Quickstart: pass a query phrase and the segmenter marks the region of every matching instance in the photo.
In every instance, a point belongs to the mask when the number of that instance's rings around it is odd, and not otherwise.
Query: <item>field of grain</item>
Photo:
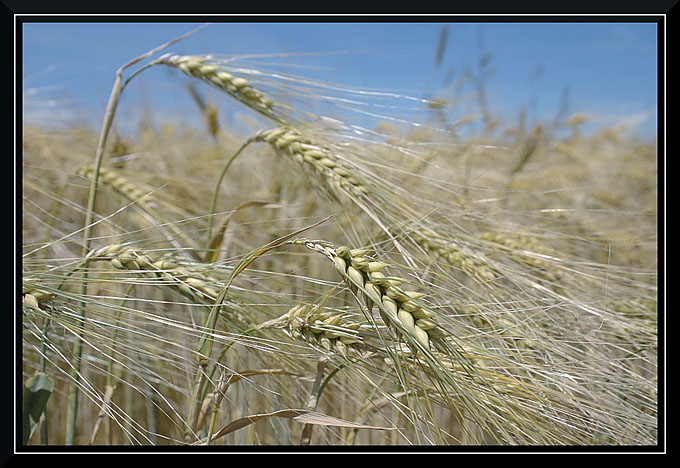
[[[176,71],[178,92],[213,98],[196,100],[205,126],[142,125],[132,134],[117,133],[114,114],[110,133],[78,127],[58,133],[24,123],[21,145],[22,263],[21,347],[23,444],[35,445],[406,446],[411,445],[646,446],[658,444],[658,207],[656,142],[638,139],[621,127],[582,134],[584,116],[568,115],[547,124],[500,123],[485,115],[474,132],[465,130],[472,120],[454,117],[457,103],[364,92],[271,73],[257,73],[233,60],[204,55],[180,56],[158,53],[124,70],[126,79],[161,68]],[[368,129],[333,113],[341,102],[385,116],[379,124]],[[236,131],[217,118],[216,106],[238,106],[250,131]],[[412,106],[424,107],[422,124],[415,126],[399,119],[399,105]],[[126,92],[123,80],[109,105]]]

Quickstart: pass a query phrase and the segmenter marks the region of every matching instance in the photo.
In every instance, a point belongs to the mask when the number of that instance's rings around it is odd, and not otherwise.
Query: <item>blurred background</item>
[[[655,138],[657,127],[657,23],[517,23],[423,23],[413,22],[349,23],[295,23],[283,22],[237,23],[214,23],[162,52],[188,54],[251,55],[283,72],[362,89],[387,91],[456,105],[460,118],[475,116],[480,122],[485,112],[502,122],[544,121],[575,114],[587,116],[583,131],[596,131],[604,127],[623,126],[641,139]],[[200,25],[168,22],[70,23],[32,23],[22,24],[22,101],[24,122],[47,129],[83,125],[99,128],[116,70],[131,59]],[[180,119],[176,124],[201,125],[199,113],[176,111],[196,108],[190,93],[177,84],[178,75],[164,68],[141,74],[125,92],[119,111],[128,123],[151,116],[134,115],[140,108],[153,109],[153,119]],[[404,118],[418,119],[417,110]]]

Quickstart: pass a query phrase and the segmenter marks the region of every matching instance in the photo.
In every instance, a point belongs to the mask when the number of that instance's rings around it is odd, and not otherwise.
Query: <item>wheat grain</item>
[[[135,204],[147,214],[153,218],[153,224],[160,229],[167,232],[166,237],[169,243],[179,248],[183,248],[190,247],[188,254],[197,260],[200,259],[195,242],[181,229],[174,223],[162,222],[163,217],[157,209],[161,205],[160,200],[153,196],[153,190],[149,188],[143,190],[139,188],[139,184],[131,181],[122,175],[117,170],[100,166],[99,173],[99,179],[101,183],[112,188],[116,192]],[[83,166],[76,172],[79,176],[91,179],[95,170],[90,166]],[[167,203],[163,202],[162,205],[167,208]],[[170,209],[175,210],[176,206],[171,206]]]
[[[562,272],[558,269],[556,263],[546,260],[550,257],[555,257],[555,252],[548,248],[536,237],[519,233],[495,232],[485,232],[480,235],[479,239],[491,242],[496,246],[508,252],[512,258],[524,265],[531,267],[538,267],[541,274],[551,281],[557,281],[562,276]]]
[[[487,282],[492,281],[497,278],[498,274],[488,261],[483,260],[480,255],[475,255],[467,249],[450,240],[445,241],[435,234],[428,236],[426,231],[412,232],[410,236],[412,240],[434,258],[441,258],[446,260],[450,264],[458,268],[469,276],[481,282]]]
[[[34,304],[48,301],[53,297],[54,293],[47,288],[39,284],[37,279],[33,277],[24,277],[22,280],[22,293],[25,299],[28,297],[30,304]]]

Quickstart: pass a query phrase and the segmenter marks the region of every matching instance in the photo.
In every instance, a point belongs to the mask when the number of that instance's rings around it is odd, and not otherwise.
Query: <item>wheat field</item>
[[[654,446],[659,442],[658,319],[658,164],[656,142],[636,138],[624,128],[607,128],[588,134],[579,131],[587,116],[569,115],[554,123],[497,122],[489,115],[480,131],[465,131],[471,121],[464,116],[452,120],[458,102],[363,90],[277,72],[248,58],[169,54],[160,49],[123,69],[124,79],[116,82],[102,128],[51,132],[24,122],[21,145],[22,238],[21,253],[21,307],[22,443],[26,445],[238,447],[482,446]],[[135,78],[159,70],[173,72],[179,93],[192,92],[204,126],[140,125],[134,134],[117,133],[115,107]],[[248,131],[237,131],[218,119],[220,106],[238,106]],[[348,107],[380,116],[378,126],[362,127],[339,111]],[[403,119],[404,109],[425,108],[419,126]]]

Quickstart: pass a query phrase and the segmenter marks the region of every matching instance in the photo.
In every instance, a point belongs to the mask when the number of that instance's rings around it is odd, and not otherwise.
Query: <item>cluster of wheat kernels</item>
[[[99,167],[99,180],[103,183],[130,200],[136,202],[142,206],[146,206],[145,198],[148,194],[139,189],[137,185],[133,183],[113,169],[104,167]],[[93,166],[83,166],[77,170],[77,175],[89,179],[93,178],[94,170]]]
[[[46,296],[41,297],[29,292],[22,294],[22,299],[24,304],[29,307],[40,311],[40,302],[47,299],[52,296]]]
[[[107,260],[114,268],[135,271],[150,272],[154,273],[167,284],[175,287],[185,296],[196,301],[214,303],[220,292],[214,287],[219,283],[219,279],[210,275],[207,269],[202,269],[194,267],[184,267],[171,258],[156,257],[149,253],[136,250],[123,244],[114,244],[92,251],[88,256],[88,260]]]
[[[29,277],[22,280],[22,293],[24,301],[31,305],[35,304],[37,308],[38,303],[47,301],[53,297],[53,293],[44,288],[34,279]]]
[[[287,330],[291,337],[298,339],[303,339],[309,342],[316,343],[328,351],[336,351],[346,357],[349,349],[354,349],[358,351],[357,345],[364,341],[357,331],[361,328],[362,323],[350,319],[344,314],[321,311],[318,305],[300,304],[293,307],[280,318],[279,325]]]
[[[188,75],[208,82],[249,107],[277,122],[284,122],[281,116],[275,112],[275,104],[260,91],[252,86],[247,79],[233,74],[223,69],[219,66],[211,62],[209,57],[172,55],[167,54],[150,63],[152,65],[161,64],[178,68],[183,72]]]
[[[481,281],[492,281],[497,277],[492,267],[478,258],[467,252],[452,242],[435,241],[428,237],[417,232],[410,233],[411,239],[431,256],[435,258],[441,258],[447,261],[448,263],[457,267],[469,276]]]
[[[533,236],[516,233],[509,233],[493,232],[489,231],[481,234],[479,238],[507,246],[512,248],[544,253],[548,251],[547,247],[538,239]]]
[[[510,251],[513,258],[520,263],[530,266],[535,266],[543,269],[543,274],[548,275],[551,280],[559,279],[561,273],[555,268],[555,264],[536,255],[531,254],[550,255],[554,254],[546,246],[535,237],[518,233],[485,232],[479,236],[479,239],[490,242],[503,247]]]
[[[388,265],[382,262],[371,259],[368,255],[368,251],[363,249],[351,249],[345,246],[335,247],[325,241],[312,241],[305,239],[301,239],[294,242],[309,249],[323,254],[333,261],[334,266],[343,276],[354,291],[360,291],[366,299],[366,304],[370,310],[376,304],[384,322],[396,328],[399,333],[408,335],[410,343],[416,342],[429,351],[431,335],[441,331],[434,320],[436,314],[419,301],[423,294],[416,291],[407,291],[399,287],[407,281],[401,278],[387,276],[382,272]],[[412,350],[417,353],[417,348]]]
[[[356,171],[352,171],[328,148],[316,143],[296,129],[285,127],[278,127],[271,130],[258,133],[253,141],[261,141],[269,143],[278,151],[295,161],[318,176],[327,188],[331,189],[336,195],[343,192],[355,196],[361,196],[370,192],[364,181],[357,177]]]

